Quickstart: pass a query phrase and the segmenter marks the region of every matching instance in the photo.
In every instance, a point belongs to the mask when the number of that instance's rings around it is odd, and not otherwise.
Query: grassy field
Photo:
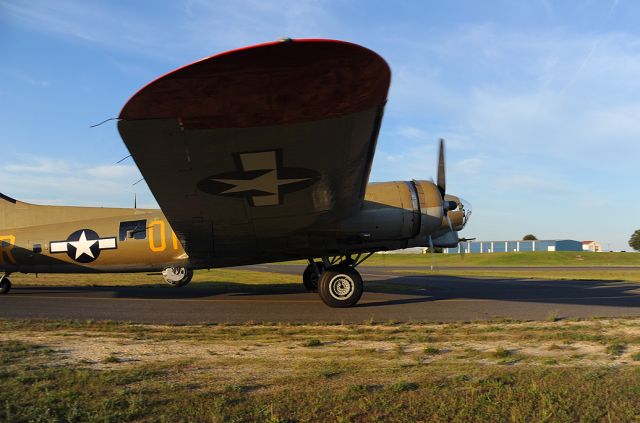
[[[0,421],[140,422],[233,421],[299,422],[420,421],[514,421],[518,422],[637,421],[640,417],[640,319],[560,321],[551,314],[546,322],[509,322],[442,324],[410,324],[374,323],[359,325],[253,325],[165,326],[102,322],[0,320]]]
[[[500,253],[480,255],[466,255],[462,256],[438,254],[434,255],[375,255],[366,262],[366,266],[385,266],[398,275],[409,274],[428,274],[473,277],[532,278],[566,280],[608,280],[640,282],[640,269],[590,269],[591,267],[624,266],[640,266],[640,253],[590,253],[558,252],[554,253],[538,252],[536,253]],[[250,270],[230,269],[213,269],[196,272],[190,287],[214,289],[224,292],[229,291],[241,291],[248,292],[263,291],[270,286],[276,286],[280,290],[300,291],[301,276],[297,275]],[[135,286],[171,288],[163,282],[161,275],[133,274],[79,274],[69,275],[47,274],[35,275],[14,274],[11,279],[18,286],[38,285],[53,286]],[[510,266],[558,266],[581,266],[581,270],[553,270],[545,269],[524,271],[510,268]],[[476,266],[499,267],[501,269],[463,269]],[[403,270],[402,266],[424,267],[422,269]],[[307,264],[301,261],[286,264]],[[384,284],[380,282],[369,286]]]
[[[38,275],[28,274],[13,274],[10,279],[18,286],[38,285],[53,286],[141,286],[159,288],[175,289],[164,282],[161,275],[150,275],[142,273],[127,274],[42,274]],[[189,286],[197,288],[215,288],[224,290],[241,287],[249,291],[256,290],[263,290],[265,286],[276,285],[281,289],[293,285],[301,284],[301,276],[288,274],[234,269],[214,269],[209,271],[205,270],[196,271]]]
[[[640,253],[620,253],[616,252],[608,253],[572,252],[516,252],[514,253],[470,254],[436,254],[432,255],[428,254],[423,255],[417,254],[375,254],[366,261],[366,265],[387,266],[429,266],[433,263],[438,266],[536,266],[544,267],[553,266],[640,266]],[[303,261],[287,262],[293,264],[307,264]]]
[[[509,268],[501,269],[479,270],[469,270],[438,268],[431,270],[426,268],[423,270],[408,270],[396,269],[391,272],[401,275],[410,275],[423,274],[436,276],[440,275],[455,276],[478,278],[496,278],[529,279],[568,280],[584,281],[593,280],[619,281],[632,282],[640,282],[640,270],[604,270],[596,269],[592,270],[588,269],[582,270],[529,270],[509,270]]]

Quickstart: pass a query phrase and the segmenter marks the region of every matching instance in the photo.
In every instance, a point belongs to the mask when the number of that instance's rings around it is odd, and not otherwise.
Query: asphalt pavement
[[[543,320],[555,315],[561,318],[631,316],[640,316],[640,283],[613,281],[579,281],[533,280],[524,278],[482,278],[419,274],[416,267],[416,274],[392,272],[399,269],[411,272],[411,268],[372,267],[360,268],[364,281],[377,281],[374,285],[365,283],[365,292],[358,306],[348,309],[335,309],[325,306],[316,293],[305,292],[301,285],[268,285],[243,293],[241,287],[220,289],[189,286],[181,288],[121,287],[22,287],[16,284],[9,294],[0,296],[0,318],[37,318],[109,320],[148,323],[223,323],[268,322],[317,323],[411,321],[469,321],[505,318],[520,320]],[[300,274],[304,267],[289,265],[247,266],[247,269],[286,273]]]

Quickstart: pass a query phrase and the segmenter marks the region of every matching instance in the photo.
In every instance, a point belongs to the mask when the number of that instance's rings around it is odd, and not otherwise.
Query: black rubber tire
[[[330,307],[339,308],[345,308],[355,306],[363,294],[363,282],[359,273],[351,267],[344,265],[336,265],[328,268],[321,276],[319,284],[319,294],[324,303]]]
[[[304,286],[308,291],[313,292],[317,292],[318,288],[319,279],[316,272],[315,272],[310,264],[305,269],[302,276]],[[317,268],[321,276],[323,272],[323,264],[320,262],[316,262],[314,263]]]
[[[11,283],[9,279],[10,278],[4,277],[0,282],[0,294],[8,294],[11,288]]]
[[[190,283],[193,277],[194,273],[192,269],[188,268],[187,268],[185,277],[181,280],[179,285],[177,286],[181,287],[186,285]]]

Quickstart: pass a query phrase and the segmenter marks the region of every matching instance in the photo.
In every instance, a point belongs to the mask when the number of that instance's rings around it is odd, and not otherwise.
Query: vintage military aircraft
[[[444,150],[440,140],[437,180],[372,183],[368,180],[390,82],[390,68],[378,54],[355,44],[330,40],[295,40],[287,39],[215,55],[164,75],[140,90],[126,103],[119,116],[118,130],[162,210],[49,206],[27,204],[0,194],[0,270],[5,273],[0,282],[0,293],[10,291],[10,273],[162,272],[166,282],[179,287],[188,284],[195,270],[307,258],[309,264],[303,274],[305,288],[318,291],[322,300],[331,307],[348,307],[358,303],[364,286],[356,267],[374,252],[416,246],[456,246],[459,232],[465,225],[472,209],[459,198],[446,194]]]

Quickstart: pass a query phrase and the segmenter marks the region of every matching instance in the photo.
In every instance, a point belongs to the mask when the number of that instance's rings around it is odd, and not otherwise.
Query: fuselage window
[[[119,241],[123,242],[127,239],[146,239],[147,235],[146,220],[140,220],[136,221],[128,221],[120,223],[119,236]]]

